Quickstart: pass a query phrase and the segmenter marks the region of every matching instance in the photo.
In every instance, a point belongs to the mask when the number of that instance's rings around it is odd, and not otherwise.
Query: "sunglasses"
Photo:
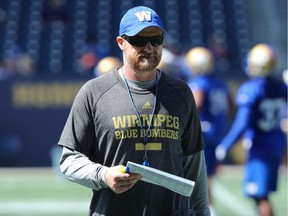
[[[149,41],[153,47],[156,47],[162,44],[163,44],[164,36],[163,34],[161,35],[151,37],[139,36],[131,36],[123,35],[122,37],[132,45],[135,46],[139,47],[143,47],[146,46],[146,45]]]

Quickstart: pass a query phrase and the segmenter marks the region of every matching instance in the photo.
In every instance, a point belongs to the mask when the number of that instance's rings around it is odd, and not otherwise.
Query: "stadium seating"
[[[229,1],[213,0],[185,0],[181,1],[175,0],[160,1],[152,0],[148,1],[140,0],[133,1],[127,0],[117,1],[117,5],[113,0],[62,0],[65,13],[65,20],[55,21],[49,23],[45,23],[41,20],[42,11],[45,7],[45,0],[1,0],[0,7],[7,12],[7,19],[5,25],[0,25],[0,56],[3,60],[12,47],[16,46],[23,51],[28,52],[36,62],[37,73],[75,73],[79,72],[78,61],[87,44],[87,37],[94,36],[102,47],[105,47],[110,55],[120,55],[115,39],[118,33],[119,20],[128,8],[137,5],[146,5],[155,9],[162,18],[167,30],[169,37],[173,39],[173,44],[176,44],[178,51],[181,53],[194,46],[208,46],[211,37],[215,32],[222,37],[222,44],[225,48],[227,52],[227,57],[230,64],[230,70],[238,73],[241,68],[241,60],[244,54],[250,46],[249,29],[245,8],[246,4],[244,0],[233,0]]]

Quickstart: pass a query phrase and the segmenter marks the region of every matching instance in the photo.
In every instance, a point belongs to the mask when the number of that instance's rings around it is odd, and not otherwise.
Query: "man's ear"
[[[116,40],[120,49],[123,50],[124,48],[124,43],[123,45],[124,40],[121,36],[117,36]]]

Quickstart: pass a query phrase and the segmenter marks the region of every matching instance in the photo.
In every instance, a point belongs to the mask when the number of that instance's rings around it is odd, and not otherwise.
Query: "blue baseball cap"
[[[156,12],[150,8],[143,6],[138,6],[128,10],[124,16],[122,18],[120,22],[119,31],[119,35],[122,36],[122,35],[133,36],[137,34],[144,29],[148,27],[157,27],[161,29],[163,31],[165,31],[162,22],[160,18]]]

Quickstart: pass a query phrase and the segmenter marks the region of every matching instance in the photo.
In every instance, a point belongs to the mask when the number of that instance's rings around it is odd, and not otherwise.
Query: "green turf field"
[[[72,183],[58,175],[51,169],[0,169],[0,216],[7,216],[78,216],[87,215],[90,196],[90,190],[76,184]],[[223,167],[214,182],[214,192],[215,208],[217,212],[217,216],[251,216],[256,215],[253,203],[249,200],[242,196],[241,185],[241,168],[225,168]],[[273,205],[275,208],[275,216],[287,216],[287,178],[286,174],[282,174],[280,180],[279,191],[272,196]]]
[[[227,167],[220,170],[219,174],[215,177],[214,181],[213,194],[215,204],[215,208],[217,212],[217,216],[256,216],[258,215],[253,201],[243,196],[242,187],[242,167],[237,168],[233,167]],[[287,199],[287,170],[281,169],[279,180],[278,191],[272,194],[271,195],[271,199],[274,210],[275,216],[288,216],[287,209],[288,202]]]

